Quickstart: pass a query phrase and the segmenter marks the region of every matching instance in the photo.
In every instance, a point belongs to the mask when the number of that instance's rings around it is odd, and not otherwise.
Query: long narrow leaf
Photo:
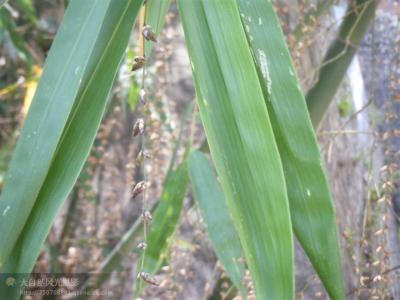
[[[340,254],[337,235],[335,213],[327,180],[322,163],[316,139],[308,113],[304,98],[298,83],[293,66],[278,19],[270,2],[261,0],[248,1],[238,0],[242,19],[259,73],[259,78],[263,85],[266,104],[269,112],[284,168],[294,231],[318,273],[332,299],[344,299],[344,293]]]
[[[218,183],[218,181],[206,156],[199,151],[193,151],[190,156],[189,165],[189,171],[193,189],[194,195],[199,205],[201,213],[207,228],[210,239],[220,263],[221,262],[233,283],[244,296],[248,293],[243,283],[245,272],[243,262],[239,262],[243,257],[241,245],[228,210],[225,203],[224,195]]]
[[[293,240],[286,189],[280,158],[255,68],[241,23],[238,8],[234,1],[209,0],[197,1],[178,0],[178,4],[190,57],[201,116],[217,171],[220,177],[223,191],[241,241],[254,284],[257,299],[292,299],[294,293],[293,258]]]
[[[8,257],[28,217],[43,183],[45,179],[57,146],[79,90],[83,76],[89,67],[89,58],[99,32],[101,23],[107,10],[109,3],[104,2],[99,5],[88,2],[79,4],[77,0],[70,5],[48,57],[45,67],[45,71],[41,79],[15,151],[5,180],[5,184],[0,203],[0,210],[3,214],[0,218],[0,239],[2,243],[0,247],[0,269]],[[92,17],[93,22],[89,22]]]
[[[9,218],[0,219],[1,233],[7,240],[18,239],[18,243],[1,244],[2,254],[7,254],[11,245],[13,252],[9,258],[3,272],[30,272],[55,216],[72,187],[80,171],[89,152],[105,108],[107,98],[127,44],[134,21],[141,5],[141,1],[80,1],[76,0],[71,2],[52,51],[46,64],[45,71],[21,137],[9,174],[8,189],[6,185],[0,207],[9,207],[6,216],[21,207],[15,207],[16,202],[29,207],[23,209],[24,215],[29,213],[29,218],[24,218],[26,223],[17,214],[12,222],[24,230],[16,232]],[[28,155],[32,162],[24,168],[21,164],[27,160],[20,157],[30,147],[40,156],[35,158]],[[72,43],[73,47],[64,54],[64,43]],[[83,46],[78,43],[84,43],[86,51],[83,56],[77,49]],[[48,157],[43,156],[43,149],[38,145],[45,146]],[[58,103],[56,96],[61,97],[66,103]],[[21,193],[18,189],[25,191],[24,197],[17,198]],[[37,178],[27,178],[31,175],[40,174]],[[55,144],[56,149],[50,148],[49,144]],[[32,190],[22,184],[22,179]],[[50,84],[56,79],[55,88]],[[64,112],[68,107],[70,111],[69,115]],[[15,203],[9,203],[12,195]],[[19,180],[10,181],[10,176]],[[60,95],[63,90],[68,95]],[[86,36],[87,32],[95,35]],[[10,223],[2,223],[7,219]],[[67,120],[60,118],[68,116]],[[51,111],[55,115],[48,115]],[[92,28],[97,28],[93,33]],[[85,44],[90,40],[91,44]],[[57,133],[53,127],[57,127]],[[65,60],[68,64],[64,65]]]

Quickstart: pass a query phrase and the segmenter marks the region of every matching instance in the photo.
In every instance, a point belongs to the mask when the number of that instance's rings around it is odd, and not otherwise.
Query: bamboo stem
[[[356,0],[355,5],[361,9],[356,11],[353,6],[349,6],[348,11],[339,31],[339,34],[330,46],[322,64],[323,66],[320,70],[318,80],[308,93],[306,99],[312,122],[317,129],[335,95],[350,64],[367,30],[370,23],[374,18],[375,12],[380,0]]]

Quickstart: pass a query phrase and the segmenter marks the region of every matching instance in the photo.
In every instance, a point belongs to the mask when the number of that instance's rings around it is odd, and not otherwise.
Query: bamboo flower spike
[[[145,89],[141,89],[139,95],[139,101],[144,105],[145,105],[147,101],[146,100],[146,93]]]
[[[135,123],[133,127],[133,135],[134,137],[138,135],[138,134],[142,135],[144,134],[145,126],[144,120],[141,118],[139,118]]]
[[[143,28],[142,33],[144,38],[148,41],[158,42],[157,41],[157,36],[155,32],[153,31],[149,25],[145,25]]]
[[[141,250],[145,250],[147,248],[147,244],[144,242],[140,242],[137,246],[137,248]]]
[[[151,285],[159,286],[160,284],[155,277],[151,275],[148,273],[144,272],[140,272],[137,277],[141,279],[147,283]]]
[[[136,56],[134,59],[135,62],[132,67],[131,71],[135,71],[142,68],[145,64],[146,60],[144,56]]]
[[[141,165],[143,162],[145,158],[150,159],[151,157],[151,156],[148,151],[144,150],[140,150],[135,159],[135,164],[137,165]]]
[[[135,198],[144,191],[146,187],[146,182],[144,181],[140,181],[142,182],[138,182],[135,186],[132,192],[132,198]]]
[[[148,223],[152,221],[153,218],[151,212],[149,211],[144,211],[143,214],[143,218],[144,222]]]

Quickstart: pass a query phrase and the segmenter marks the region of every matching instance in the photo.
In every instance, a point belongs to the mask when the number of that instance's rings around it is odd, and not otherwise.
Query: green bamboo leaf
[[[137,270],[143,271],[152,274],[157,272],[165,259],[168,252],[169,241],[176,229],[182,208],[184,199],[189,181],[189,177],[187,167],[187,159],[185,158],[183,162],[177,166],[176,170],[170,170],[164,184],[164,189],[159,202],[155,211],[147,238],[147,247],[144,253],[139,260]],[[136,294],[140,294],[143,284],[140,281],[136,288]]]
[[[218,181],[206,156],[199,151],[193,151],[190,156],[189,165],[189,171],[195,198],[199,204],[200,210],[208,231],[209,236],[218,258],[224,267],[230,278],[241,293],[245,296],[247,295],[247,290],[243,283],[245,272],[243,262],[239,262],[243,257],[242,249],[230,215],[225,203],[224,195],[218,183]]]
[[[200,113],[224,194],[242,245],[255,287],[257,299],[292,299],[294,292],[293,257],[293,240],[285,182],[280,158],[256,71],[241,23],[238,9],[235,1],[210,0],[196,1],[179,0],[178,5],[191,61]]]
[[[158,36],[159,36],[164,26],[165,22],[165,18],[171,3],[171,0],[152,0],[147,2],[146,6],[146,17],[145,15],[146,24],[150,26]],[[150,56],[154,43],[150,41],[145,41],[145,56],[148,57]]]
[[[46,176],[58,143],[80,86],[80,80],[88,67],[89,56],[100,28],[94,21],[92,26],[87,26],[90,17],[97,15],[99,19],[103,17],[107,8],[106,4],[95,6],[85,1],[85,5],[73,4],[67,12],[64,21],[54,42],[45,66],[45,71],[42,77],[15,151],[5,182],[5,186],[0,203],[0,210],[2,214],[0,221],[0,228],[9,228],[9,230],[0,230],[0,237],[3,242],[0,248],[0,268],[8,257],[27,219]],[[73,76],[76,70],[77,74]]]
[[[12,272],[29,273],[32,268],[54,218],[77,178],[91,147],[103,114],[107,98],[126,47],[137,14],[143,1],[85,1],[73,0],[69,6],[46,63],[43,75],[23,129],[8,172],[4,189],[0,204],[2,215],[0,219],[0,237],[3,242],[0,247],[1,263],[7,262],[1,272]]]
[[[337,236],[335,212],[316,139],[306,106],[285,41],[279,22],[272,5],[269,1],[257,0],[252,1],[238,0],[242,21],[247,32],[248,39],[264,90],[265,100],[282,160],[284,168],[294,232],[308,255],[332,299],[344,299],[344,292],[339,245]]]
[[[357,0],[350,3],[343,22],[341,25],[337,38],[331,44],[323,61],[322,67],[319,71],[318,80],[308,93],[306,98],[308,107],[314,127],[318,127],[335,95],[358,48],[367,30],[370,23],[374,18],[375,12],[380,0]]]

